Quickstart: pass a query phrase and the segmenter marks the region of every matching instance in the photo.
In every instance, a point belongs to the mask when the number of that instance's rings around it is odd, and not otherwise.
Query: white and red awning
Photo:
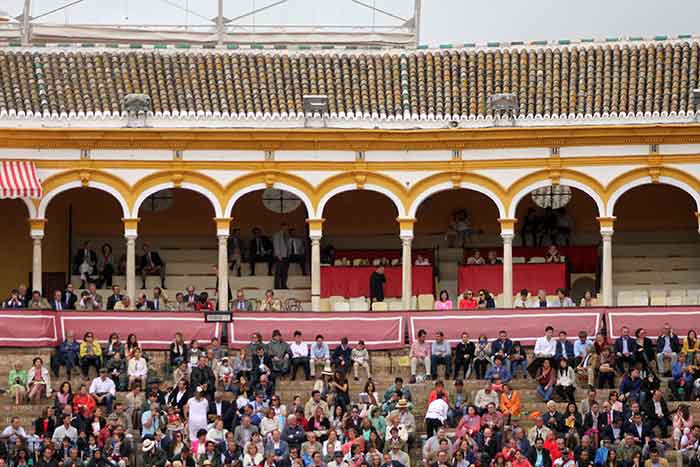
[[[34,163],[29,161],[2,161],[0,164],[0,198],[20,198],[24,197],[33,198],[40,198],[42,195],[42,189],[36,171],[36,167]]]

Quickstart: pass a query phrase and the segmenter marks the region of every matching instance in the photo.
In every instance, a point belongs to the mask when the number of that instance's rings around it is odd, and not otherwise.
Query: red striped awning
[[[0,167],[0,198],[19,198],[23,197],[34,198],[40,198],[42,195],[42,189],[36,171],[36,167],[34,163],[29,161],[2,161]]]

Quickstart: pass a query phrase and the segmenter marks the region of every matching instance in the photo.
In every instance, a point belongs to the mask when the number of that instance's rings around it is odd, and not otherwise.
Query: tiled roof
[[[571,46],[421,50],[413,52],[377,52],[193,51],[169,51],[153,50],[109,51],[78,49],[0,49],[0,115],[55,117],[120,115],[122,97],[130,93],[150,94],[156,116],[198,116],[214,118],[244,117],[248,118],[295,117],[302,113],[303,94],[328,94],[330,117],[347,118],[414,119],[477,119],[491,115],[486,101],[491,93],[516,93],[519,99],[519,116],[535,118],[611,117],[683,115],[693,109],[689,101],[690,91],[698,86],[698,61],[700,42],[693,40],[660,41],[640,43],[607,43]]]

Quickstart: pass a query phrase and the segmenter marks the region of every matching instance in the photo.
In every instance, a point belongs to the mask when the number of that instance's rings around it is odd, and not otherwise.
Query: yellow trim
[[[409,230],[413,230],[414,225],[417,219],[413,218],[403,218],[399,217],[396,219],[399,224],[399,226],[401,231]]]
[[[91,182],[102,183],[111,187],[120,193],[126,202],[129,203],[130,195],[130,187],[124,180],[112,174],[95,169],[89,168],[82,168],[59,173],[51,176],[42,182],[42,188],[44,195],[51,193],[54,190],[68,183],[76,181],[80,181],[82,186],[85,187]],[[70,166],[75,168],[75,163]]]
[[[616,219],[616,217],[612,216],[614,217],[597,217],[596,219],[599,223],[601,229],[607,229],[612,230],[614,227],[614,223]]]
[[[238,177],[229,183],[223,190],[223,196],[225,201],[222,205],[222,209],[226,209],[228,201],[238,192],[250,186],[262,183],[269,187],[276,183],[286,184],[297,189],[306,195],[312,202],[312,206],[315,211],[316,205],[314,198],[314,189],[312,185],[302,178],[279,170],[266,170],[264,171],[258,171]],[[315,213],[306,213],[309,217]],[[231,213],[223,213],[228,216]]]
[[[434,186],[450,181],[452,182],[454,188],[459,188],[462,183],[468,183],[479,186],[494,193],[506,207],[506,192],[502,186],[497,182],[482,175],[469,172],[452,171],[452,172],[435,174],[425,178],[413,185],[408,194],[409,198],[407,209],[425,192],[429,190]]]
[[[330,192],[336,188],[347,185],[355,185],[356,189],[362,189],[368,184],[376,185],[386,189],[394,194],[403,204],[404,210],[410,205],[410,199],[406,189],[397,181],[385,175],[371,172],[370,171],[357,171],[339,174],[329,177],[317,186],[313,194],[312,201],[316,209],[318,209],[320,201]]]
[[[30,229],[36,231],[40,230],[43,231],[48,220],[44,218],[33,218],[35,219],[30,219],[28,220],[30,227]]]
[[[226,218],[214,218],[214,220],[216,224],[217,231],[224,230],[229,230],[232,222],[233,218],[229,217],[224,217]]]
[[[311,231],[322,231],[322,227],[324,222],[325,222],[325,219],[306,219],[306,223],[308,224],[310,232]]]
[[[136,230],[140,221],[140,218],[121,218],[122,221],[126,230]]]
[[[607,196],[605,199],[606,203],[611,195],[620,188],[639,179],[651,177],[653,183],[655,175],[657,183],[660,176],[671,178],[685,183],[695,190],[700,192],[700,181],[688,173],[678,169],[669,167],[660,166],[658,167],[644,167],[625,172],[614,179],[607,185]],[[653,173],[651,172],[653,168]]]
[[[223,194],[223,189],[219,183],[212,178],[198,172],[187,170],[175,170],[164,170],[150,175],[140,180],[132,188],[129,196],[127,200],[129,204],[130,210],[133,210],[135,202],[144,192],[153,187],[161,184],[174,183],[176,187],[180,187],[184,183],[188,183],[202,187],[210,191],[216,197],[223,210],[226,200]]]
[[[514,218],[501,218],[497,219],[501,226],[501,231],[504,232],[513,232],[518,219]]]

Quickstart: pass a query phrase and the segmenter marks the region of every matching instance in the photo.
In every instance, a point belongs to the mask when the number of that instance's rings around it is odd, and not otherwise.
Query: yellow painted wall
[[[0,225],[2,229],[0,233],[0,258],[2,258],[2,266],[0,270],[0,301],[7,298],[11,289],[17,287],[20,282],[27,283],[28,279],[28,274],[31,269],[32,259],[32,244],[29,234],[27,208],[21,200],[0,200]]]
[[[500,227],[497,221],[498,217],[498,210],[494,202],[486,196],[474,191],[463,189],[456,189],[437,193],[424,200],[419,207],[416,216],[417,220],[414,229],[416,235],[441,234],[446,231],[453,212],[460,209],[465,209],[469,214],[473,228],[483,230],[485,234],[500,234]]]
[[[697,219],[694,214],[697,208],[693,199],[684,191],[671,185],[655,184],[637,187],[622,195],[617,202],[614,214],[617,218],[615,225],[615,231],[645,231],[662,230],[666,231],[673,230],[698,230]]]
[[[263,205],[262,198],[263,191],[257,191],[247,194],[238,200],[232,210],[233,226],[241,229],[243,238],[248,238],[253,227],[260,227],[265,234],[270,235],[279,230],[280,225],[283,221],[296,230],[298,235],[304,235],[306,231],[306,221],[308,215],[304,205],[302,204],[295,210],[287,214],[279,214],[271,211]]]
[[[366,190],[356,190],[348,192],[340,193],[329,200],[324,209],[323,216],[326,220],[323,226],[324,236],[373,236],[387,234],[398,235],[399,227],[396,221],[398,214],[393,202],[384,195],[377,192]]]

